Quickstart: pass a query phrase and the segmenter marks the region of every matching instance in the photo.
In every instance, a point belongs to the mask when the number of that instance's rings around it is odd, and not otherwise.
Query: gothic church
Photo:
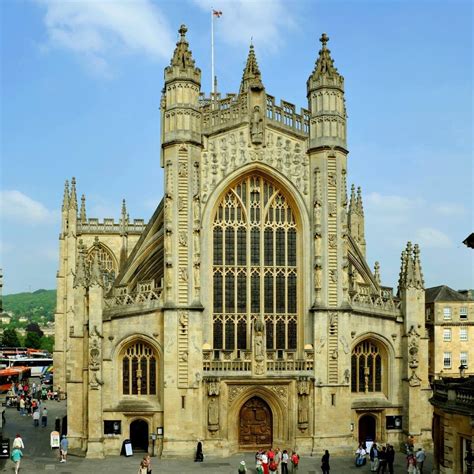
[[[119,222],[86,217],[85,197],[78,206],[75,180],[64,191],[57,290],[56,337],[54,357],[55,381],[67,395],[69,447],[96,458],[119,453],[124,439],[130,438],[135,449],[149,449],[155,436],[162,456],[192,456],[198,439],[203,440],[206,451],[223,455],[270,445],[297,449],[301,454],[320,453],[323,448],[333,451],[352,450],[359,440],[373,439],[398,445],[409,433],[422,442],[430,439],[431,419],[428,376],[428,341],[424,328],[424,287],[418,246],[408,243],[402,254],[398,291],[382,285],[377,261],[373,270],[367,264],[361,189],[347,191],[347,155],[344,80],[334,65],[325,34],[313,72],[307,80],[308,108],[297,112],[293,104],[283,101],[278,105],[265,86],[251,45],[238,93],[206,97],[201,91],[201,71],[195,64],[183,27],[169,66],[165,68],[161,112],[161,165],[164,169],[164,197],[148,223],[130,219],[124,204]]]

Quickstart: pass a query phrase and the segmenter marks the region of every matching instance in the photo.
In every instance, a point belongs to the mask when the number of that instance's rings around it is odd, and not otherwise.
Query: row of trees
[[[54,336],[45,336],[39,327],[37,323],[30,323],[26,328],[26,334],[23,339],[14,328],[6,328],[1,336],[1,340],[0,342],[2,346],[11,347],[19,347],[24,346],[29,348],[46,350],[52,352],[54,348]]]

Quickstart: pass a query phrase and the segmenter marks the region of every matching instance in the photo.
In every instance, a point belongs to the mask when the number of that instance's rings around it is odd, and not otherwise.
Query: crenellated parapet
[[[101,220],[97,218],[89,218],[84,221],[78,221],[77,226],[77,230],[78,234],[121,234],[124,228],[121,220],[116,220],[113,218],[105,218]],[[144,219],[133,219],[133,221],[128,222],[125,227],[125,231],[130,234],[140,234],[146,229],[146,223]]]

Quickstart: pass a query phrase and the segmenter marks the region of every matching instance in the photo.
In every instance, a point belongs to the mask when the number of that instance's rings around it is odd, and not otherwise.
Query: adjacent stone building
[[[447,377],[433,382],[433,396],[431,402],[434,408],[433,421],[434,463],[434,472],[442,474],[455,474],[460,473],[472,474],[473,462],[474,418],[474,376],[467,378],[451,378]]]
[[[431,380],[444,376],[452,377],[459,376],[461,371],[466,375],[474,375],[474,301],[468,297],[468,292],[462,293],[443,285],[426,289],[425,296],[425,305],[426,325],[429,335],[429,372]]]
[[[307,84],[308,108],[298,112],[288,101],[278,104],[265,88],[252,45],[237,94],[204,96],[201,90],[201,72],[194,62],[183,25],[170,65],[165,68],[161,112],[161,165],[164,169],[164,197],[145,228],[143,221],[130,221],[124,208],[120,223],[86,218],[84,202],[78,211],[75,182],[66,187],[63,204],[56,322],[55,377],[67,392],[69,445],[93,458],[120,451],[123,439],[130,438],[135,448],[148,449],[150,434],[156,434],[164,455],[192,456],[198,438],[204,441],[206,451],[220,455],[274,445],[309,453],[326,449],[352,451],[357,442],[369,438],[396,443],[412,433],[421,442],[431,439],[430,387],[428,381],[428,338],[425,332],[425,296],[419,248],[409,243],[402,254],[398,292],[382,285],[379,263],[372,270],[367,263],[362,194],[352,186],[347,196],[348,177],[344,80],[334,65],[324,33],[321,38],[322,47]]]

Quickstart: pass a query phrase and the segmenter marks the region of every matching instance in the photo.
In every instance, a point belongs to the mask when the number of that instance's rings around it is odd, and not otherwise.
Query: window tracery
[[[114,257],[109,250],[100,244],[101,245],[95,246],[89,251],[86,259],[89,271],[89,273],[91,269],[94,256],[94,252],[98,252],[98,258],[100,267],[102,271],[105,289],[107,290],[113,285],[117,272],[117,270]]]
[[[157,385],[157,357],[153,348],[149,345],[140,341],[130,345],[125,349],[122,360],[122,391],[124,395],[156,395]]]
[[[297,226],[294,213],[287,199],[277,186],[259,175],[253,175],[245,178],[228,190],[217,206],[213,224],[213,348],[231,350],[249,348],[253,322],[262,314],[265,322],[267,350],[287,349],[294,350],[297,346]]]
[[[354,347],[351,358],[352,377],[351,378],[351,388],[352,392],[361,392],[365,393],[374,392],[383,392],[383,358],[381,349],[375,342],[368,340],[364,340]]]

